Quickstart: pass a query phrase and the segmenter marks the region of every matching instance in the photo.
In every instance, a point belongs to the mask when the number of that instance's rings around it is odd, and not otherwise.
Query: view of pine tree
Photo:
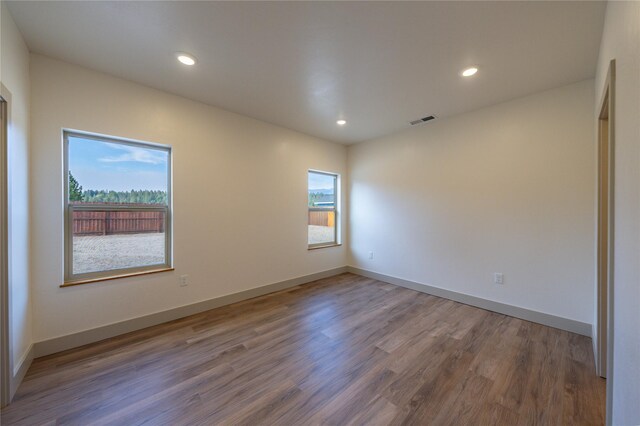
[[[82,187],[74,177],[69,170],[69,201],[82,201],[84,200],[82,191]]]
[[[82,195],[85,202],[94,203],[114,203],[137,204],[167,204],[167,194],[165,191],[157,190],[140,190],[122,191],[90,190],[85,190]]]
[[[74,176],[69,171],[69,197],[70,201],[93,203],[109,203],[132,204],[167,204],[167,195],[166,191],[156,190],[133,190],[129,191],[97,190],[84,190]]]
[[[321,202],[333,202],[334,200],[333,194],[329,194],[321,192],[309,192],[308,197],[308,207],[312,207],[316,206],[316,203]]]

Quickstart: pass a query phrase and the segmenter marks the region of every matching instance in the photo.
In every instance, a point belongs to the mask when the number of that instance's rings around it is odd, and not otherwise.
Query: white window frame
[[[307,219],[310,211],[333,211],[335,224],[334,229],[334,237],[333,241],[312,244],[308,244],[308,250],[328,247],[339,246],[340,244],[340,218],[339,211],[340,195],[339,191],[340,183],[340,174],[313,169],[309,169],[307,173]],[[330,176],[334,178],[334,204],[333,208],[315,208],[308,206],[309,180],[309,174],[312,173]],[[309,233],[308,222],[307,225],[307,241],[308,243]]]
[[[67,286],[128,276],[168,270],[172,270],[172,150],[170,146],[115,137],[66,129],[63,132],[64,176],[63,180],[64,188],[64,280],[63,287]],[[151,149],[167,153],[167,204],[143,206],[125,204],[106,207],[98,205],[83,205],[71,204],[69,200],[69,137],[95,140],[101,142],[139,147],[147,149]],[[73,211],[164,211],[165,251],[165,263],[126,268],[114,269],[84,273],[73,273],[73,215]]]

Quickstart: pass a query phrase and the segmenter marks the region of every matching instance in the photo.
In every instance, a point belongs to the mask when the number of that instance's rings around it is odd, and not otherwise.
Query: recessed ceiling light
[[[471,67],[466,69],[462,72],[462,76],[467,77],[473,76],[473,75],[477,73],[478,69],[477,67]]]
[[[338,119],[336,123],[338,123],[336,124],[342,126],[346,124],[346,120],[342,119],[339,120]]]
[[[194,65],[196,61],[194,57],[188,54],[184,53],[178,53],[177,56],[178,61],[185,65],[189,65],[190,66]]]

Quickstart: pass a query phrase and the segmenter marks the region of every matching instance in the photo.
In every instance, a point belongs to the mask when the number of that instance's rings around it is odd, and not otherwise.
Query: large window
[[[338,244],[338,175],[330,173],[310,170],[308,173],[308,242],[309,248],[316,248],[335,245]]]
[[[64,132],[65,166],[65,285],[140,272],[147,272],[171,268],[171,151],[169,147],[72,132]]]

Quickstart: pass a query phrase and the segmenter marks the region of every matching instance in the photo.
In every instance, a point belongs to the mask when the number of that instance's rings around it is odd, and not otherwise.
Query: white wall
[[[613,375],[608,378],[613,386],[613,425],[640,425],[640,187],[640,2],[608,2],[595,84],[596,98],[600,99],[610,60],[616,59],[615,96],[615,117],[614,130],[615,134],[614,221],[614,288]]]
[[[446,119],[430,122],[402,133],[352,146],[348,152],[350,203],[350,265],[384,274],[591,324],[593,312],[594,258],[594,180],[593,81],[589,80]],[[493,284],[493,272],[505,273],[504,287]],[[374,260],[367,259],[369,251],[374,251]]]
[[[3,1],[0,7],[1,23],[0,80],[10,93],[10,117],[8,134],[9,214],[9,270],[11,330],[11,364],[15,374],[28,352],[32,339],[32,325],[31,296],[29,284],[29,102],[30,93],[29,72],[29,52]]]
[[[309,168],[338,172],[346,179],[346,151],[345,147],[86,69],[38,55],[32,55],[32,278],[34,293],[35,341],[40,341],[196,302],[346,265],[346,246],[307,251],[307,172]],[[65,288],[60,288],[63,278],[63,218],[62,127],[166,144],[173,146],[174,260],[176,271]],[[177,283],[180,274],[190,274],[189,287],[180,288]]]

